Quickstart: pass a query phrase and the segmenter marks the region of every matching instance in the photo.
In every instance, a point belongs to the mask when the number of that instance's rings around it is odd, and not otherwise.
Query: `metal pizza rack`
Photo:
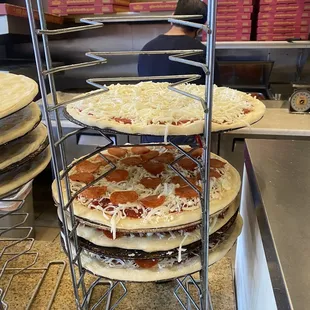
[[[106,173],[78,191],[74,195],[70,194],[69,172],[76,164],[91,157],[112,145],[113,141],[106,135],[116,133],[108,129],[93,128],[98,134],[107,138],[109,142],[105,145],[99,147],[85,157],[69,165],[67,165],[65,143],[67,138],[82,133],[90,128],[72,119],[68,118],[83,127],[64,136],[59,116],[59,109],[65,109],[68,104],[108,91],[108,87],[104,86],[104,82],[130,82],[167,79],[167,76],[159,77],[130,78],[126,77],[114,78],[91,78],[86,81],[99,90],[62,103],[58,104],[54,78],[55,73],[92,66],[101,65],[107,63],[106,56],[118,56],[148,54],[165,54],[169,55],[170,60],[202,68],[206,76],[206,91],[204,99],[180,90],[175,86],[198,79],[200,75],[169,76],[169,79],[174,79],[178,81],[170,85],[169,89],[196,100],[202,104],[205,114],[205,122],[203,146],[204,152],[202,164],[170,140],[172,145],[180,151],[182,155],[169,165],[181,178],[199,194],[202,208],[202,249],[201,253],[202,269],[199,282],[191,274],[176,280],[177,286],[174,292],[183,309],[196,309],[211,310],[212,306],[208,285],[209,211],[209,181],[210,159],[213,82],[214,62],[215,40],[215,21],[217,1],[209,1],[208,8],[208,25],[203,25],[185,20],[203,17],[198,15],[176,16],[143,16],[113,17],[93,17],[80,19],[85,25],[54,30],[47,29],[43,8],[41,0],[37,0],[39,19],[39,27],[36,26],[31,0],[26,0],[26,4],[31,33],[42,99],[44,116],[47,124],[52,155],[53,171],[56,180],[60,211],[63,222],[63,245],[67,253],[77,309],[89,309],[91,296],[95,287],[99,285],[106,285],[106,290],[91,308],[96,309],[106,300],[106,309],[115,309],[127,293],[125,283],[118,281],[110,281],[98,276],[88,288],[83,280],[88,271],[83,268],[80,255],[83,250],[78,241],[77,230],[79,223],[73,212],[72,202],[81,192],[94,184],[116,168],[114,164],[100,154],[104,158],[110,163],[111,169]],[[184,50],[180,51],[170,50],[165,51],[100,52],[90,52],[85,54],[93,60],[86,62],[56,67],[52,67],[52,60],[49,45],[49,36],[88,30],[102,27],[104,23],[154,21],[167,21],[177,24],[193,27],[205,31],[208,36],[206,52],[206,63],[198,63],[185,58],[203,52],[202,50]],[[187,156],[198,165],[202,176],[203,186],[202,193],[182,175],[174,165],[179,160]],[[122,287],[123,293],[112,305],[111,298],[114,289],[118,286]],[[194,286],[197,291],[199,301],[198,304],[189,289],[190,284]],[[39,38],[42,38],[44,57],[40,54]],[[47,97],[49,91],[51,94],[53,103],[49,106]],[[56,121],[56,130],[54,131],[52,125],[51,114]],[[180,297],[181,291],[187,298],[185,304]],[[48,89],[44,82],[48,81]],[[61,190],[64,183],[65,191]]]
[[[51,293],[48,302],[47,309],[51,308],[62,279],[65,270],[66,262],[62,261],[52,261],[43,267],[37,267],[39,253],[34,247],[35,239],[31,237],[33,230],[27,223],[30,214],[24,210],[25,200],[21,199],[1,198],[2,209],[0,211],[0,220],[10,222],[6,219],[13,219],[13,224],[9,226],[0,228],[1,243],[3,246],[0,252],[1,267],[0,270],[0,280],[2,284],[0,290],[0,310],[5,310],[9,308],[5,298],[13,285],[14,281],[19,275],[40,274],[40,278],[36,283],[36,285],[32,292],[26,308],[29,309],[33,304],[48,273],[52,266],[58,266],[59,270],[55,285]],[[17,234],[18,236],[12,237]]]

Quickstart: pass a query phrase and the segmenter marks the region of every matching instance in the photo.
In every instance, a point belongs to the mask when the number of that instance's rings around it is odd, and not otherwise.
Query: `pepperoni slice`
[[[143,163],[142,165],[145,170],[151,174],[156,176],[162,173],[165,169],[165,168],[164,164],[160,163],[152,162],[146,162],[148,163]]]
[[[158,264],[158,260],[154,259],[148,260],[140,260],[136,259],[135,262],[140,268],[147,269],[151,268],[157,265]]]
[[[100,163],[93,163],[87,160],[85,160],[76,165],[76,170],[81,173],[93,173],[97,171],[101,165]]]
[[[113,117],[112,119],[116,121],[117,122],[125,124],[132,124],[132,120],[127,118]]]
[[[81,182],[87,184],[95,180],[94,176],[90,173],[77,173],[69,176],[70,180],[78,182]]]
[[[158,156],[159,154],[159,152],[157,151],[151,151],[145,154],[140,155],[141,159],[142,159],[142,161],[146,162]]]
[[[80,195],[86,198],[91,199],[98,199],[102,198],[102,196],[106,194],[107,190],[107,187],[105,186],[98,186],[96,187],[91,187],[83,191]]]
[[[198,148],[194,150],[189,154],[193,157],[196,158],[201,158],[203,154],[203,148]]]
[[[116,191],[112,193],[110,197],[111,203],[114,205],[130,203],[136,202],[138,199],[138,194],[134,191]]]
[[[178,161],[178,165],[187,170],[192,171],[196,169],[197,168],[197,164],[195,162],[188,158],[182,158],[182,159]]]
[[[171,183],[175,184],[179,184],[181,186],[188,186],[188,184],[179,176],[174,176],[174,177],[170,179]],[[197,180],[197,179],[193,177],[194,178],[187,178],[188,181],[194,185],[196,184]]]
[[[108,149],[108,153],[113,156],[120,158],[125,156],[127,154],[127,150],[122,148],[116,147],[112,148],[110,148]]]
[[[110,202],[110,199],[106,198],[100,198],[100,200],[94,200],[92,203],[92,205],[96,206],[100,206],[105,209],[109,209],[107,207]]]
[[[225,165],[226,163],[214,158],[213,158],[211,159],[210,160],[210,166],[213,168],[221,168],[225,167]]]
[[[173,154],[169,152],[165,152],[158,156],[153,159],[154,161],[168,164],[174,161],[175,158]]]
[[[183,186],[185,187],[176,188],[175,190],[175,194],[181,198],[197,198],[198,196],[197,192],[189,186]]]
[[[221,177],[221,174],[217,171],[214,169],[210,169],[209,177],[210,175],[210,177],[219,178]]]
[[[149,196],[142,199],[140,201],[143,206],[149,208],[155,208],[161,206],[165,201],[166,197],[165,196],[151,195],[153,196]]]
[[[104,230],[103,229],[103,233],[107,238],[112,239],[113,239],[113,235],[110,231]],[[123,237],[125,234],[125,233],[116,232],[116,239]]]
[[[122,158],[121,163],[127,166],[137,166],[141,164],[142,163],[142,159],[139,157],[128,157],[123,159]]]
[[[128,171],[119,169],[118,169],[111,171],[105,178],[110,182],[120,182],[124,181],[128,179],[129,175]]]
[[[109,162],[103,158],[103,157],[98,154],[98,155],[95,156],[93,160],[96,162],[102,163],[100,164],[103,166],[105,166],[109,164]],[[115,163],[117,160],[117,158],[109,155],[107,154],[103,154],[105,157],[113,163]]]
[[[134,218],[141,218],[142,214],[143,214],[143,210],[141,209],[127,209],[123,212],[125,213],[127,217]]]
[[[187,185],[185,181],[179,176],[176,176],[172,177],[170,181],[172,182],[170,183],[176,184],[180,184],[178,185],[183,186]]]
[[[150,152],[150,149],[146,147],[142,146],[137,146],[139,147],[132,147],[131,149],[132,153],[136,155],[140,155],[145,154]]]
[[[145,187],[149,189],[156,189],[161,183],[161,179],[159,178],[155,178],[145,177],[147,178],[142,178],[140,181],[141,184]]]

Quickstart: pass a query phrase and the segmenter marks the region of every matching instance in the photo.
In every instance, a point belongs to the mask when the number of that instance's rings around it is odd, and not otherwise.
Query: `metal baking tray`
[[[0,168],[0,175],[15,169],[17,169],[23,165],[24,164],[33,159],[40,154],[48,147],[49,143],[48,137],[46,137],[45,141],[40,145],[38,149],[21,160],[8,166],[1,170]]]

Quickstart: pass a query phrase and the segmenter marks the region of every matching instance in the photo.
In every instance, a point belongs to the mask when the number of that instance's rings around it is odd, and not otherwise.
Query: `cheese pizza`
[[[73,119],[86,125],[103,129],[109,128],[123,133],[167,136],[168,135],[189,135],[202,134],[204,129],[204,111],[201,102],[175,92],[168,89],[169,83],[142,82],[136,85],[111,85],[108,92],[102,93],[67,105],[66,111]],[[265,104],[245,93],[224,87],[217,87],[215,84],[214,89],[213,104],[212,131],[220,131],[248,126],[263,117],[265,110]],[[181,90],[200,97],[205,98],[205,86],[192,84],[184,84],[177,87]]]
[[[80,162],[70,171],[69,177],[72,195],[88,184],[106,173],[106,176],[87,189],[81,192],[73,202],[74,213],[77,217],[105,227],[109,227],[115,240],[117,231],[148,231],[152,230],[163,231],[176,227],[200,222],[201,216],[200,198],[197,192],[172,170],[167,166],[182,154],[176,149],[169,146],[144,146],[111,147],[101,154]],[[233,203],[240,189],[240,177],[237,171],[226,161],[218,156],[212,154],[210,175],[211,203],[211,208],[210,212],[213,217],[218,216]],[[185,178],[199,190],[202,186],[198,165],[189,158],[183,157],[175,165]],[[191,155],[201,161],[202,149],[191,150]],[[54,199],[58,202],[56,186],[54,181],[53,188]],[[114,163],[116,169],[111,169],[111,165],[107,160]]]

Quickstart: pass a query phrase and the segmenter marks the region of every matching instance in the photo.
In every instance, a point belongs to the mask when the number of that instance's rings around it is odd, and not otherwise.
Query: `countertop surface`
[[[306,114],[295,114],[289,113],[287,108],[267,108],[264,116],[261,120],[254,124],[249,127],[245,127],[234,131],[228,132],[228,134],[257,135],[265,135],[294,136],[310,136],[310,115]]]
[[[309,308],[310,302],[310,228],[309,224],[310,214],[310,192],[308,183],[310,179],[310,141],[257,140],[246,140],[246,166],[250,181],[265,252],[276,299],[279,310],[288,309],[303,310]]]

